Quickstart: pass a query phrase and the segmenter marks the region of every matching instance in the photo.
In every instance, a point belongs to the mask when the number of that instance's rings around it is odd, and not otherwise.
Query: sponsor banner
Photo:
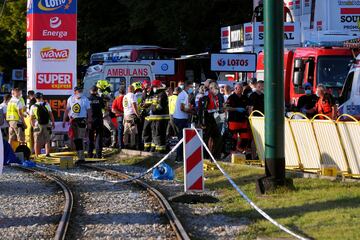
[[[68,123],[65,128],[62,127],[62,123],[63,117],[66,109],[67,103],[67,99],[71,96],[69,95],[45,95],[44,98],[45,101],[48,102],[52,110],[54,116],[55,122],[55,128],[52,132],[67,132],[69,128],[69,127]]]
[[[48,41],[50,40],[55,41],[73,41],[77,40],[77,15],[75,14],[71,15],[67,14],[31,14],[27,16],[27,41],[37,40]]]
[[[230,26],[225,27],[221,28],[221,49],[227,49],[231,48],[231,42],[230,38],[231,34],[231,30]]]
[[[76,14],[77,10],[77,0],[28,0],[27,3],[27,13],[30,14]]]
[[[252,53],[246,53],[240,54],[212,54],[211,57],[211,71],[226,72],[255,72],[256,70],[257,57],[256,54]]]
[[[335,0],[330,2],[331,4],[327,1],[323,3],[319,1],[316,2],[315,14],[314,21],[314,28],[319,31],[331,31],[350,32],[354,32],[359,33],[359,28],[358,23],[360,20],[360,0]]]
[[[37,71],[36,76],[36,89],[39,90],[59,90],[57,89],[66,90],[72,90],[73,88],[73,79],[74,77],[72,73],[38,73]]]
[[[39,90],[48,95],[65,94],[71,94],[72,90],[76,83],[76,41],[68,41],[64,42],[60,41],[29,41],[27,45],[28,53],[28,58],[27,62],[28,70],[27,77],[28,75],[28,89]]]
[[[175,75],[175,61],[173,60],[142,60],[141,63],[148,64],[152,67],[152,72],[156,75]]]
[[[255,22],[257,23],[250,23],[244,24],[244,45],[246,46],[257,45],[264,45],[264,25],[261,23]],[[284,23],[284,44],[285,46],[290,45],[300,45],[301,39],[301,32],[300,25],[299,21],[294,23]],[[253,32],[253,29],[255,29],[255,32]]]

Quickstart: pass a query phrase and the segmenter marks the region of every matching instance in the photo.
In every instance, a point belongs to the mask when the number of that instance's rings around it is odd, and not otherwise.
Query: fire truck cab
[[[322,84],[326,86],[331,94],[338,98],[345,81],[353,55],[351,50],[347,48],[319,47],[303,47],[292,50],[287,50],[284,55],[284,85],[286,106],[295,106],[299,97],[305,93],[303,86],[306,82],[311,84],[315,93],[317,85]],[[264,80],[264,54],[260,53],[258,57],[257,76],[258,80]]]

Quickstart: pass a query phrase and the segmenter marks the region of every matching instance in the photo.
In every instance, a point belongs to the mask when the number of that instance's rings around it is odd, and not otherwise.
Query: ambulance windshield
[[[323,57],[319,57],[318,61],[317,72],[317,84],[323,84],[329,88],[342,88],[350,68],[351,56],[327,56]]]

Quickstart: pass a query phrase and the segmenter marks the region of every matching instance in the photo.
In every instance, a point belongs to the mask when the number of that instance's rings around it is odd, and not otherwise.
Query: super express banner
[[[70,95],[76,83],[76,74],[77,42],[77,0],[28,0],[27,5],[27,64],[28,90],[40,91],[47,95],[56,95],[61,96],[66,95]]]

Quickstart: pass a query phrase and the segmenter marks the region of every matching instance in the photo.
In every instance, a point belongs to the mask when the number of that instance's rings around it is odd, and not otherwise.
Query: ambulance
[[[339,99],[340,105],[339,110],[339,114],[347,114],[351,115],[357,119],[360,120],[360,55],[358,55],[356,59],[357,60],[354,60],[351,68],[348,75],[347,76],[341,95]]]
[[[111,89],[114,95],[116,96],[121,86],[125,87],[125,89],[130,85],[135,82],[141,82],[146,81],[150,82],[155,79],[155,75],[153,72],[152,67],[148,64],[129,62],[117,62],[115,63],[105,63],[102,65],[97,65],[89,67],[83,81],[84,87],[84,93],[88,94],[92,86],[96,85],[97,81],[102,80],[108,80],[111,85],[113,89]]]

